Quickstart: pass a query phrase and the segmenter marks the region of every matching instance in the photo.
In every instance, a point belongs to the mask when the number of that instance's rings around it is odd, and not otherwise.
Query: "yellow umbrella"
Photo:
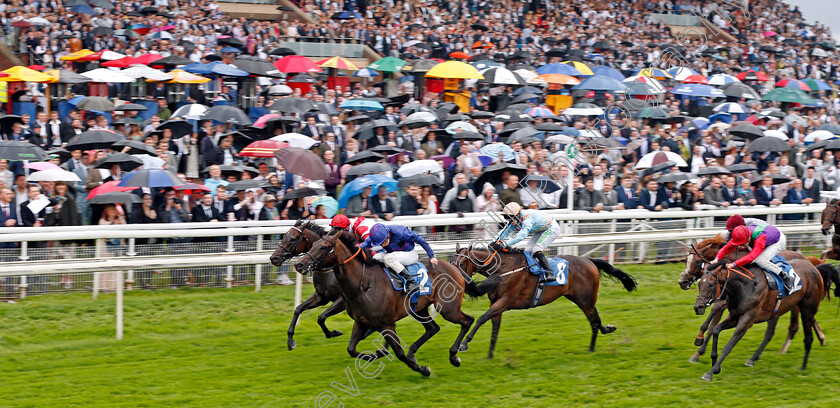
[[[588,66],[581,62],[577,61],[565,61],[564,64],[569,64],[571,65],[580,72],[584,75],[595,75],[592,71]]]
[[[576,85],[581,83],[581,81],[574,77],[568,75],[558,74],[543,74],[535,77],[529,80],[528,82],[533,83],[547,83],[551,84],[572,85]]]
[[[637,75],[644,76],[660,80],[671,79],[674,77],[665,71],[661,69],[657,68],[646,68],[639,71]]]
[[[475,67],[460,61],[447,61],[442,63],[438,64],[433,67],[426,73],[425,77],[431,77],[449,79],[484,79],[484,78]]]
[[[346,70],[351,70],[355,71],[360,69],[357,65],[350,61],[344,58],[338,57],[326,58],[315,63],[322,68],[330,68]]]
[[[174,77],[166,83],[189,84],[196,84],[205,83],[210,81],[210,79],[205,77],[189,73],[185,71],[181,70],[173,70],[168,73]],[[147,81],[148,82],[154,82],[152,81]]]
[[[14,66],[1,72],[9,75],[10,76],[1,78],[0,81],[11,82],[19,82],[17,81],[28,82],[44,83],[51,82],[58,82],[55,78],[49,75],[21,66]]]
[[[94,53],[93,51],[87,49],[83,49],[78,51],[62,57],[59,59],[66,61],[75,61]]]

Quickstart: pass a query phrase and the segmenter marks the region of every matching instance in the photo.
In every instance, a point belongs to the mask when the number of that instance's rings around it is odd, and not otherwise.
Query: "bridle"
[[[701,263],[700,268],[701,273],[706,266],[710,263],[709,260],[702,255],[700,253],[695,246],[693,242],[690,245],[693,253],[700,259]],[[697,274],[692,274],[689,283],[689,287],[695,283],[702,277],[702,273],[699,277]],[[691,266],[687,266],[687,271],[688,271]]]
[[[837,234],[837,225],[840,224],[840,221],[837,220],[838,210],[838,203],[833,204],[827,204],[826,209],[823,214],[821,218],[821,226],[825,224],[826,221],[830,222],[831,226],[835,226],[835,234]],[[831,216],[826,216],[825,212],[831,210]]]
[[[754,274],[741,266],[737,267],[744,271],[742,272],[738,270],[726,267],[727,272],[721,288],[720,277],[714,272],[721,269],[720,267],[710,271],[705,272],[704,275],[708,274],[715,278],[716,287],[719,294],[712,296],[705,300],[703,295],[698,293],[698,298],[704,301],[704,303],[707,307],[722,298],[728,285],[728,283],[733,272],[751,280],[755,284],[757,284]]]
[[[282,243],[278,246],[285,251],[281,259],[285,261],[293,257],[294,255],[294,248],[297,248],[305,238],[305,231],[293,225],[290,230],[294,230],[298,232],[299,236],[293,242],[290,249]]]
[[[307,271],[311,270],[325,260],[331,253],[335,252],[336,243],[338,240],[341,233],[340,232],[331,237],[329,235],[320,239],[330,244],[330,249],[317,258],[316,258],[308,251],[304,256],[309,256],[312,261],[307,268]],[[366,269],[366,263],[367,255],[361,247],[357,247],[357,251],[350,257],[340,263],[340,265],[345,265],[361,254],[365,261],[362,262],[363,271],[359,283],[359,289],[358,293],[350,297],[345,297],[345,300],[350,301],[356,298],[359,294],[364,292],[363,285]],[[304,261],[302,256],[300,261]]]

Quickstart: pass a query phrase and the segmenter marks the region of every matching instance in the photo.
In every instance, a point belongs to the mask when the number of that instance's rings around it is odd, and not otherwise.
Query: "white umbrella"
[[[287,96],[292,94],[293,92],[292,88],[286,85],[280,84],[278,85],[274,85],[270,87],[268,92],[269,96]]]
[[[157,169],[161,168],[165,163],[163,159],[146,154],[140,154],[136,155],[131,155],[138,158],[143,162],[143,166],[142,164],[143,169]]]
[[[159,70],[154,69],[147,66],[138,64],[120,71],[121,74],[137,79],[143,78],[154,81],[167,81],[172,79],[173,75],[168,74]]]
[[[188,104],[190,105],[185,105],[177,109],[172,115],[172,117],[179,117],[187,119],[192,119],[197,120],[202,118],[209,108],[207,106],[199,104]]]
[[[429,122],[436,122],[438,119],[436,115],[430,112],[414,112],[406,117],[405,121],[413,120],[411,121],[417,120]]]
[[[698,73],[686,67],[680,67],[675,70],[668,69],[668,73],[673,76],[675,81],[681,81],[690,76]]]
[[[31,24],[34,25],[41,25],[48,26],[52,24],[49,21],[42,17],[33,17],[26,20],[27,21]]]
[[[636,169],[646,169],[658,164],[663,163],[670,160],[675,162],[677,167],[686,167],[687,164],[683,158],[676,153],[667,151],[660,151],[658,152],[652,152],[645,155],[640,158],[636,166]]]
[[[496,85],[525,85],[525,79],[506,68],[500,67],[492,67],[479,72],[485,77],[489,83]]]
[[[82,180],[75,173],[60,169],[48,169],[46,170],[38,171],[31,174],[27,177],[27,181],[33,182],[46,181],[80,182]]]
[[[459,128],[463,131],[478,132],[478,129],[473,125],[467,122],[460,121],[456,121],[448,125],[445,129],[446,132],[450,134],[456,134]]]
[[[562,113],[563,115],[574,116],[574,115],[581,116],[599,116],[605,114],[604,110],[599,107],[587,108],[577,108],[572,107],[565,109]]]
[[[708,82],[709,85],[714,85],[718,86],[725,85],[730,83],[741,82],[737,77],[727,74],[716,74],[709,77]]]
[[[522,68],[520,69],[514,70],[513,72],[519,75],[524,79],[527,81],[529,81],[534,78],[538,76],[538,74],[533,71]]]
[[[817,130],[812,132],[805,136],[804,141],[807,142],[814,142],[822,140],[830,139],[836,136],[829,131],[825,130]]]
[[[585,137],[592,138],[603,137],[603,135],[598,131],[594,129],[580,129],[578,137]]]
[[[828,55],[828,53],[824,50],[820,48],[814,48],[811,52],[811,56],[823,57],[827,57]]]
[[[714,107],[713,110],[715,112],[723,112],[733,114],[741,114],[749,112],[746,107],[738,103],[734,102],[725,102],[727,103],[722,103]]]
[[[397,170],[397,174],[404,178],[419,174],[427,173],[438,174],[444,170],[435,160],[425,159],[427,160],[419,160],[404,164]]]
[[[732,125],[722,122],[718,122],[714,124],[708,127],[711,128],[720,129],[722,130],[727,129],[732,126]]]
[[[135,79],[116,71],[104,68],[98,68],[84,73],[81,74],[81,75],[92,80],[92,82],[107,83],[127,83],[134,82]]]
[[[763,132],[765,136],[768,136],[778,138],[786,141],[789,139],[788,135],[783,132],[779,130],[766,130]]]
[[[274,140],[278,141],[287,142],[292,147],[297,147],[305,149],[308,149],[315,145],[320,143],[314,139],[299,133],[287,133],[285,134],[279,135],[271,138],[270,140]]]
[[[649,90],[651,94],[660,94],[665,93],[666,90],[664,86],[661,82],[654,78],[642,75],[637,75],[626,78],[622,82],[628,87],[628,91],[632,89],[639,91],[643,90],[642,86],[645,86]]]
[[[127,55],[108,50],[104,51],[100,57],[100,60],[104,60],[107,61],[120,59],[126,57],[126,56]]]
[[[546,137],[545,142],[549,143],[568,144],[573,142],[574,138],[570,136],[564,135],[553,135],[553,136]]]

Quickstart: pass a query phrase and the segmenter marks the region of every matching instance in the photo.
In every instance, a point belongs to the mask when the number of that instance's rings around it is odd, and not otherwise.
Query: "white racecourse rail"
[[[21,298],[26,296],[26,275],[69,274],[79,272],[106,272],[118,271],[116,284],[117,306],[117,339],[122,338],[122,303],[124,280],[123,272],[140,269],[212,266],[255,265],[256,279],[256,291],[260,290],[261,265],[266,264],[271,251],[233,252],[234,236],[256,236],[259,249],[264,235],[286,233],[294,221],[250,221],[244,222],[149,224],[106,226],[23,228],[0,228],[0,242],[21,242],[20,262],[3,262],[0,277],[21,276]],[[777,216],[788,214],[818,214],[826,207],[822,202],[809,205],[782,205],[774,207],[742,207],[730,209],[709,209],[698,211],[686,211],[674,209],[657,212],[634,210],[595,213],[557,210],[549,211],[563,227],[564,234],[552,244],[562,253],[576,253],[581,246],[603,245],[609,248],[607,257],[612,262],[616,244],[686,241],[705,238],[720,232],[720,228],[715,228],[714,219],[736,214],[744,216],[767,216],[770,223],[775,222]],[[27,261],[27,242],[40,241],[117,239],[128,239],[129,249],[124,257]],[[193,254],[150,256],[133,256],[134,241],[138,238],[218,237],[226,235],[228,244],[226,252],[214,254]],[[471,225],[496,222],[491,215],[484,213],[468,213],[461,217],[451,213],[432,216],[404,216],[387,223],[416,227]],[[819,215],[813,215],[814,220],[779,227],[786,234],[819,234]],[[451,240],[431,241],[433,251],[445,254],[454,252],[456,243]],[[300,303],[303,280],[298,274],[295,305]],[[651,222],[668,220],[668,229],[652,227]],[[587,227],[598,226],[601,233],[578,233]],[[617,231],[618,220],[630,221],[630,227]],[[318,220],[318,224],[327,225],[330,220]],[[226,279],[230,288],[232,279],[230,275]],[[638,261],[644,261],[641,249]]]

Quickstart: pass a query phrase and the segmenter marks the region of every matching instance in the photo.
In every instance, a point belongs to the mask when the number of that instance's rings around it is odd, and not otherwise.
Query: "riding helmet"
[[[389,236],[389,230],[388,226],[383,224],[377,223],[371,228],[369,237],[370,241],[373,246],[381,246],[384,242]]]
[[[515,202],[508,202],[503,209],[503,215],[510,217],[519,216],[521,209],[521,205]]]
[[[746,244],[751,234],[750,229],[744,225],[736,227],[732,232],[731,237],[731,243],[735,245],[741,245]]]
[[[742,216],[741,216],[737,214],[730,216],[727,220],[726,225],[726,229],[729,231],[733,231],[736,227],[745,225],[745,222]]]
[[[346,215],[342,214],[336,214],[332,219],[330,226],[344,229],[348,229],[350,225],[350,220]]]

